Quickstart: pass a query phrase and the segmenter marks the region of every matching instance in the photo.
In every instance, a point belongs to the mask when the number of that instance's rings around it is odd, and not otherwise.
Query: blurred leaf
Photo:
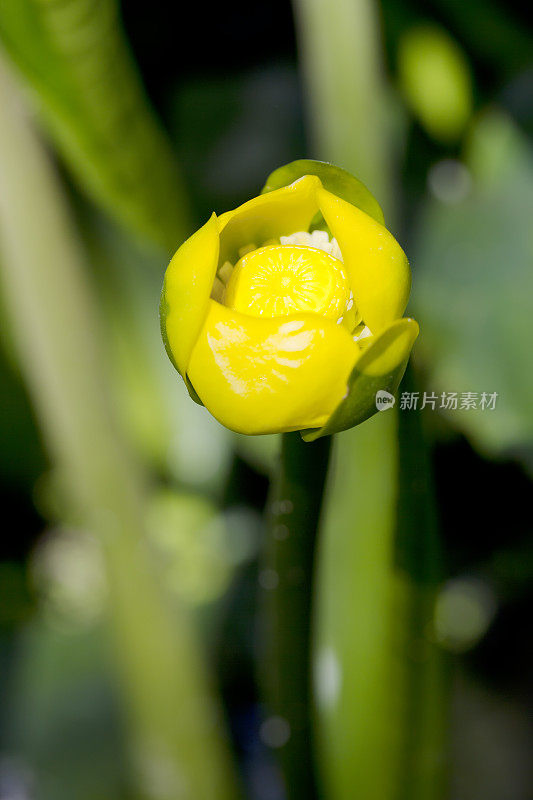
[[[46,122],[59,149],[85,189],[113,215],[140,237],[144,237],[171,251],[187,233],[186,204],[178,168],[168,140],[152,112],[120,26],[117,3],[113,0],[67,0],[61,3],[52,3],[45,0],[3,0],[0,4],[0,38],[12,58],[36,92]]]
[[[218,704],[187,613],[170,603],[152,560],[143,522],[146,505],[146,480],[122,436],[111,404],[99,323],[82,249],[51,161],[30,124],[21,97],[7,69],[0,63],[0,235],[5,296],[20,361],[51,455],[67,477],[71,499],[102,546],[110,594],[108,609],[114,645],[114,676],[127,720],[137,795],[152,800],[173,800],[180,793],[190,797],[229,798],[235,796],[233,772],[221,724],[216,724]]]
[[[2,347],[0,351],[0,404],[2,411],[0,418],[0,476],[13,484],[30,486],[45,466],[46,461],[30,404],[19,375],[15,374],[12,368],[14,364],[8,363]]]
[[[407,102],[422,125],[433,138],[444,143],[453,142],[461,136],[472,112],[472,89],[469,65],[459,46],[446,31],[436,26],[425,25],[412,28],[402,38],[399,45],[398,67],[400,84]]]
[[[153,496],[148,508],[147,525],[158,558],[161,577],[170,593],[174,594],[189,605],[202,606],[219,600],[228,588],[237,566],[251,557],[255,550],[254,533],[249,516],[241,509],[241,514],[234,512],[231,522],[217,511],[205,497],[162,489]]]
[[[495,68],[499,76],[507,75],[515,70],[531,64],[533,38],[530,25],[524,23],[529,22],[528,14],[529,10],[525,4],[522,8],[517,4],[510,8],[506,2],[499,0],[471,0],[467,3],[462,0],[429,0],[428,6],[434,10],[437,16],[442,17],[450,28],[457,31],[468,46],[469,52],[474,53],[479,59]]]
[[[116,408],[124,430],[143,458],[159,473],[171,475],[187,485],[219,488],[226,478],[231,458],[231,434],[202,409],[191,404],[181,380],[170,363],[162,346],[157,309],[161,292],[160,259],[154,254],[140,248],[120,230],[91,208],[83,207],[78,210],[84,227],[84,236],[96,271],[97,287],[105,330],[106,352],[111,366],[110,375]]]
[[[10,697],[4,735],[4,745],[10,753],[16,753],[20,774],[28,776],[30,785],[40,800],[121,800],[129,796],[126,792],[128,765],[121,734],[117,700],[113,695],[109,679],[105,636],[100,628],[64,631],[52,625],[42,614],[19,637],[15,672],[9,686]]]
[[[495,453],[531,442],[533,435],[531,344],[533,337],[533,317],[531,313],[531,298],[533,294],[533,244],[531,222],[533,203],[533,151],[510,121],[495,111],[479,119],[470,143],[467,162],[472,171],[473,189],[469,196],[450,204],[428,199],[421,218],[411,260],[415,266],[413,309],[420,321],[421,336],[418,349],[428,373],[428,386],[436,391],[457,392],[498,393],[495,411],[477,409],[450,411],[448,417],[451,424],[466,433],[480,449]]]

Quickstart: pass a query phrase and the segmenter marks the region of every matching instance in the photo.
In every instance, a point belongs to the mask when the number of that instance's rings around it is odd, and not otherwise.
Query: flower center
[[[227,283],[224,303],[238,311],[255,316],[275,317],[301,312],[318,313],[336,320],[343,316],[350,297],[349,285],[341,260],[319,249],[302,245],[283,244],[263,246],[243,255],[235,266]]]

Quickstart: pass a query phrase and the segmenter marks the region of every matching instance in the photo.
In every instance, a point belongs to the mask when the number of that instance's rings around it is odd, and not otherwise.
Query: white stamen
[[[233,265],[227,260],[218,271],[218,276],[223,284],[227,284],[228,281],[232,273],[233,269]]]
[[[329,251],[332,256],[339,259],[339,260],[343,261],[342,253],[338,244],[337,240],[333,237],[330,243],[329,247],[330,247]]]
[[[257,249],[257,247],[255,243],[250,243],[238,249],[239,257],[241,258],[248,253],[253,251],[253,250]]]
[[[354,341],[359,341],[359,340],[371,337],[373,335],[370,329],[369,329],[366,325],[359,334],[353,337]]]
[[[313,242],[313,245],[319,249],[329,248],[330,242],[328,234],[324,231],[317,229],[311,233],[311,238]]]
[[[306,232],[297,232],[288,236],[280,236],[280,243],[283,245],[295,245],[314,246],[311,239],[311,235]]]
[[[341,251],[335,238],[330,241],[328,234],[318,229],[310,233],[304,231],[296,232],[288,236],[280,236],[280,243],[283,245],[302,245],[316,248],[323,251],[343,262]]]
[[[225,287],[221,280],[215,275],[211,292],[211,298],[220,303],[223,303],[225,290]]]

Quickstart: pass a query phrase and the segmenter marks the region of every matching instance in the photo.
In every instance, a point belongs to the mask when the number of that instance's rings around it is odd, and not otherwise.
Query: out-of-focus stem
[[[108,394],[100,328],[85,270],[84,260],[55,172],[28,119],[21,97],[0,59],[0,235],[2,276],[5,298],[24,375],[51,455],[70,483],[73,500],[102,545],[110,587],[109,617],[114,639],[118,679],[131,729],[137,795],[145,800],[228,800],[235,796],[235,786],[206,669],[185,615],[171,613],[150,558],[143,525],[145,483],[122,441]]]
[[[395,413],[386,412],[337,437],[324,512],[324,523],[317,558],[318,567],[317,626],[315,642],[318,752],[328,798],[342,800],[359,797],[369,800],[391,800],[399,771],[394,738],[398,736],[398,720],[393,712],[396,693],[396,670],[391,661],[389,634],[392,590],[390,579],[394,535],[397,459]]]
[[[429,469],[416,411],[398,427],[398,414],[390,410],[354,429],[337,436],[317,561],[316,648],[317,748],[327,800],[404,800],[435,800],[443,795],[444,731],[445,696],[442,657],[430,636],[439,558],[430,492],[427,483]],[[361,178],[376,195],[389,217],[394,214],[390,150],[384,115],[387,91],[381,72],[381,54],[377,7],[373,0],[294,0],[310,115],[311,132],[318,157],[340,164]]]
[[[302,63],[313,155],[331,161],[349,170],[365,183],[378,199],[386,211],[390,204],[390,169],[387,137],[384,123],[385,103],[377,7],[373,0],[294,0],[300,58]]]
[[[431,635],[434,602],[442,562],[436,530],[427,459],[416,412],[397,414],[389,410],[341,436],[333,458],[319,554],[316,644],[316,693],[318,717],[317,743],[327,796],[333,800],[351,800],[355,795],[370,800],[432,800],[443,797],[445,782],[446,677],[442,654]]]
[[[444,574],[444,557],[439,534],[435,503],[432,469],[428,448],[423,432],[421,415],[415,410],[398,414],[398,430],[399,448],[397,517],[395,534],[393,574],[398,590],[393,601],[405,599],[396,616],[391,614],[393,625],[392,657],[404,664],[401,688],[404,701],[401,743],[401,773],[397,795],[400,800],[438,800],[446,796],[447,784],[449,693],[448,663],[440,646],[435,640],[433,626],[435,598]],[[417,388],[412,371],[409,365],[401,388],[413,392]]]
[[[312,746],[312,715],[311,645],[310,640],[315,545],[330,450],[330,438],[326,437],[310,444],[303,442],[298,432],[283,434],[280,466],[272,491],[264,569],[260,576],[263,594],[264,646],[263,668],[269,719],[266,724],[272,726],[279,753],[287,800],[312,800],[318,796]]]

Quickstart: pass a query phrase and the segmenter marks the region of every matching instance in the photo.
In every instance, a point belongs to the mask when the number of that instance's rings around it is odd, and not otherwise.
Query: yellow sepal
[[[216,272],[219,252],[219,231],[217,218],[214,213],[206,224],[196,232],[177,250],[166,271],[161,300],[161,327],[169,355],[182,376],[185,377],[190,355],[202,327],[207,311],[212,287]]]
[[[410,288],[410,271],[407,259],[399,244],[386,228],[364,212],[326,190],[320,187],[316,192],[319,206],[327,224],[339,244],[357,307],[366,325],[376,334],[386,328],[391,322],[401,317],[408,300]]]
[[[316,194],[321,185],[320,179],[315,176],[305,176],[290,185],[254,198],[237,208],[222,215],[219,219],[219,228],[221,235],[220,260],[221,264],[228,260],[233,264],[239,259],[239,248],[248,243],[255,243],[258,247],[270,240],[302,230],[308,230],[312,219],[318,210]]]
[[[316,314],[302,314],[279,318],[261,318],[244,315],[210,300],[208,313],[190,359],[188,376],[198,395],[210,412],[225,426],[240,433],[259,434],[321,427],[341,401],[347,390],[347,381],[360,351],[344,327]]]

